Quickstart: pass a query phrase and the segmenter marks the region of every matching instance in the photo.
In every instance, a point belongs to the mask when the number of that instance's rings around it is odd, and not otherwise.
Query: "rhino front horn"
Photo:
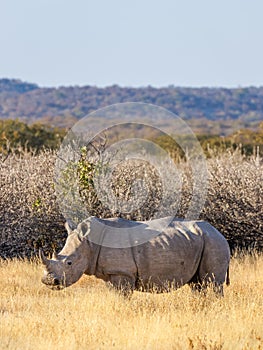
[[[42,263],[43,264],[46,266],[48,266],[49,262],[47,258],[46,258],[42,249],[39,249],[39,256],[40,260]]]

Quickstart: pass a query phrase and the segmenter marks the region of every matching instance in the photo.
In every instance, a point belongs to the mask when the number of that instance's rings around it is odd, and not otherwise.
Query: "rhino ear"
[[[68,222],[66,222],[65,225],[65,227],[68,233],[69,236],[73,231],[70,226]]]
[[[69,236],[74,230],[75,230],[77,226],[75,222],[69,218],[67,218],[65,225],[66,230],[67,230]]]
[[[90,223],[88,222],[83,221],[83,222],[78,225],[78,230],[81,237],[84,237],[88,235],[90,231]]]

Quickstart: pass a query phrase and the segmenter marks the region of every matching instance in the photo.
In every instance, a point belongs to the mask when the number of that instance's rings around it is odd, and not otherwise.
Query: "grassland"
[[[41,284],[42,267],[37,263],[20,260],[0,261],[0,349],[57,349],[174,349],[263,349],[263,297],[263,256],[255,255],[234,257],[231,262],[231,285],[225,288],[225,298],[216,298],[210,290],[206,297],[193,294],[188,286],[167,294],[152,294],[135,292],[129,301],[113,291],[107,289],[104,283],[92,277],[83,276],[78,283],[63,291],[55,292]]]

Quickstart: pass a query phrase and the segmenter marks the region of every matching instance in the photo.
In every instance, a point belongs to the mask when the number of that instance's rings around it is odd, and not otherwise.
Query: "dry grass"
[[[91,277],[82,277],[80,281],[64,291],[56,292],[50,290],[39,282],[43,271],[41,266],[34,262],[18,261],[0,261],[0,349],[7,349],[114,349],[242,349],[263,349],[263,301],[262,297],[263,287],[263,256],[257,255],[231,259],[231,286],[225,289],[225,298],[217,299],[210,291],[206,298],[192,294],[187,286],[168,294],[152,294],[135,292],[130,301],[125,299],[116,293],[107,289],[103,283]]]

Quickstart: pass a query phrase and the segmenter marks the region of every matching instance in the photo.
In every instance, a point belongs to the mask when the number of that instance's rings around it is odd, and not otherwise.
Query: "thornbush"
[[[23,256],[29,257],[36,254],[40,246],[50,252],[55,249],[59,250],[65,242],[66,234],[64,227],[64,220],[56,201],[54,185],[54,167],[56,156],[55,151],[42,151],[35,155],[25,151],[12,153],[0,156],[0,183],[1,187],[0,208],[0,255],[4,258],[8,257]],[[207,160],[210,177],[205,207],[201,213],[200,218],[208,221],[221,231],[228,240],[232,248],[263,248],[263,162],[258,158],[245,158],[238,151],[221,154]],[[114,196],[128,200],[134,193],[133,182],[144,177],[146,188],[137,188],[138,204],[141,196],[147,195],[147,204],[135,210],[132,214],[121,215],[129,219],[147,220],[154,216],[162,200],[162,184],[158,174],[150,165],[133,162],[124,163],[111,172],[113,179],[111,185]],[[95,197],[93,178],[96,167],[93,162],[80,158],[77,168],[79,173],[79,188],[81,197],[89,212],[100,217],[119,216],[118,210],[106,208],[100,199]],[[184,217],[191,199],[192,189],[191,171],[184,162],[177,165],[183,171],[183,187],[177,216]],[[158,212],[165,212],[165,206],[169,206],[172,213],[178,205],[178,198],[167,197],[168,201]],[[168,188],[173,185],[175,179],[169,179]]]

